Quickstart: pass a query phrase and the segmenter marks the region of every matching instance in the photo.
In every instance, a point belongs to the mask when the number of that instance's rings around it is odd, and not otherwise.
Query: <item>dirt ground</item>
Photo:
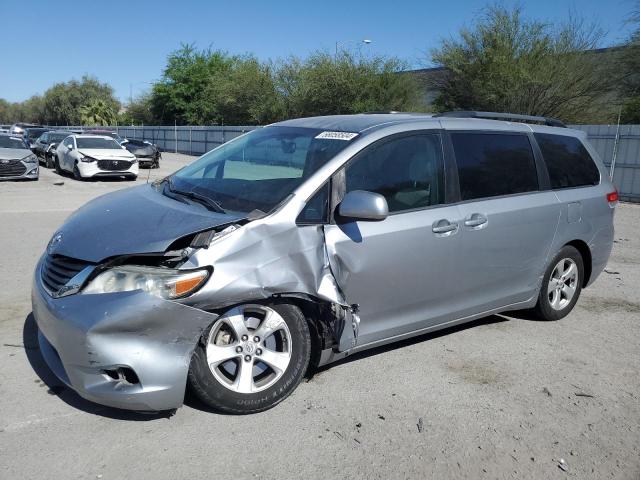
[[[319,372],[276,408],[253,416],[228,416],[210,413],[192,397],[173,417],[142,415],[91,404],[59,384],[45,366],[38,351],[30,305],[30,278],[36,262],[53,232],[74,209],[102,193],[130,186],[133,182],[79,182],[63,177],[64,185],[52,185],[61,178],[45,168],[39,182],[0,182],[0,275],[0,467],[0,479],[59,478],[82,479],[265,478],[513,478],[640,479],[640,205],[620,204],[616,214],[616,241],[609,265],[594,285],[584,291],[573,313],[559,322],[548,323],[510,316],[493,316],[456,328],[367,352]],[[151,170],[151,179],[164,176],[190,160],[187,156],[165,154],[161,170]],[[136,183],[145,182],[145,171]]]

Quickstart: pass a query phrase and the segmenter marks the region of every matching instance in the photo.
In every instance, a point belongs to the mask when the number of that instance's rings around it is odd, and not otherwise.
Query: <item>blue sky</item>
[[[471,24],[488,0],[452,0],[448,2],[425,0],[397,1],[335,1],[307,2],[303,0],[226,2],[214,1],[159,1],[139,0],[99,2],[50,1],[40,0],[25,2],[2,0],[0,4],[3,45],[0,67],[0,97],[12,101],[21,101],[34,94],[41,94],[54,83],[90,74],[112,85],[121,101],[128,100],[131,85],[134,96],[148,89],[148,82],[160,78],[167,54],[184,42],[226,50],[231,53],[253,53],[262,59],[286,57],[291,54],[301,56],[318,49],[333,51],[336,41],[345,42],[372,39],[372,44],[363,47],[377,54],[400,56],[415,67],[427,66],[428,58],[425,53],[442,39],[455,34],[461,26]],[[576,11],[590,21],[596,20],[608,33],[603,46],[611,45],[625,38],[629,31],[624,19],[633,6],[633,0],[556,0],[516,1],[503,0],[504,5],[521,4],[527,16],[543,20],[560,21]]]

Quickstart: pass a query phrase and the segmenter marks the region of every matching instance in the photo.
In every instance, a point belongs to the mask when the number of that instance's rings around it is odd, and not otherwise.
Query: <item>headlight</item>
[[[204,284],[209,275],[209,270],[183,271],[165,268],[141,266],[122,266],[112,268],[100,274],[95,278],[83,289],[82,294],[108,293],[141,290],[153,295],[166,299],[174,299],[186,296],[192,293]]]
[[[134,164],[138,162],[138,159],[136,158],[134,158],[129,161],[133,162],[131,163]]]
[[[86,163],[95,162],[96,160],[96,159],[89,156],[85,156],[80,159],[83,162],[88,162]]]
[[[38,160],[35,154],[32,154],[22,159],[23,162],[28,163],[34,163],[38,162]]]

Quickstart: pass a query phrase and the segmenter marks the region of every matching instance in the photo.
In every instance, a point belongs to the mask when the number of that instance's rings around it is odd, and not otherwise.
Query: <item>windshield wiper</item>
[[[192,191],[184,191],[178,190],[173,187],[173,182],[171,177],[167,177],[168,187],[170,192],[174,194],[182,196],[188,198],[201,204],[208,208],[210,210],[220,213],[226,214],[226,211],[222,208],[220,204],[212,199],[204,195],[199,194]]]

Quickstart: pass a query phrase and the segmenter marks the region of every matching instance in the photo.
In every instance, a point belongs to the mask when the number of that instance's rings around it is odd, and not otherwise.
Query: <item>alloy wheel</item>
[[[566,306],[570,304],[577,290],[579,277],[578,268],[574,260],[570,258],[564,258],[557,263],[552,272],[548,284],[547,293],[550,306],[555,310],[563,310]]]
[[[261,305],[245,305],[232,309],[217,320],[209,332],[206,348],[206,358],[211,372],[221,385],[235,392],[246,394],[254,393],[267,389],[280,379],[290,364],[292,351],[292,338],[288,327],[281,315],[271,308]]]

